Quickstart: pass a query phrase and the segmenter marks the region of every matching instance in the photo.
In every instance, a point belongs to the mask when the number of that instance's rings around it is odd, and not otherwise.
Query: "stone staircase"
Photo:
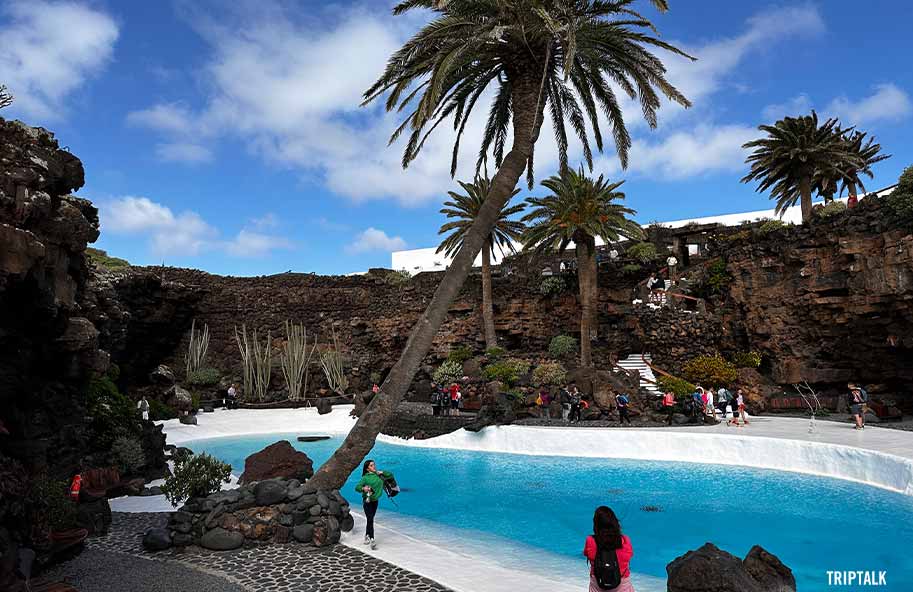
[[[654,394],[661,394],[661,392],[654,383],[656,378],[652,370],[644,361],[651,362],[652,360],[650,354],[644,354],[643,357],[639,354],[632,354],[617,363],[617,367],[627,370],[637,370],[640,374],[640,387]]]

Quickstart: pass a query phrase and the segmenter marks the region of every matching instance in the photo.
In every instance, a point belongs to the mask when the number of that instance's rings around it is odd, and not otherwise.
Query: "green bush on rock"
[[[833,201],[816,210],[816,215],[820,218],[826,218],[841,214],[847,211],[846,203],[841,201]]]
[[[765,236],[775,231],[785,228],[788,225],[781,220],[775,219],[770,219],[763,222],[758,229],[759,235]]]
[[[710,265],[708,269],[708,275],[707,284],[712,294],[723,294],[727,290],[733,279],[727,270],[726,260],[717,257]]]
[[[217,369],[209,367],[207,368],[201,368],[190,373],[188,380],[188,384],[195,386],[212,386],[220,383],[221,377],[221,372]]]
[[[659,376],[656,381],[658,387],[663,393],[667,392],[671,392],[678,397],[688,396],[694,392],[696,388],[695,385],[682,379],[668,376]]]
[[[635,274],[640,272],[644,269],[640,264],[627,264],[622,266],[621,270],[623,274]]]
[[[485,379],[491,381],[497,380],[509,386],[513,386],[518,382],[519,378],[529,372],[530,364],[528,361],[518,358],[508,358],[488,365],[484,367],[482,373]]]
[[[222,483],[230,483],[231,466],[207,454],[203,453],[188,456],[176,459],[174,473],[167,478],[161,489],[166,498],[175,506],[186,499],[198,497],[204,497],[220,490]]]
[[[159,421],[177,418],[178,414],[174,408],[156,399],[149,399],[150,409],[150,419],[153,421]]]
[[[539,289],[540,294],[544,296],[553,296],[562,293],[566,287],[564,280],[560,277],[555,276],[551,276],[542,280]]]
[[[64,481],[60,481],[43,478],[32,483],[29,497],[35,511],[39,516],[35,517],[39,520],[46,520],[53,531],[59,532],[75,528],[77,524],[77,505],[68,496],[68,484]]]
[[[103,448],[110,448],[117,437],[130,435],[139,432],[138,414],[134,403],[119,391],[113,381],[106,377],[92,379],[86,390],[86,405],[92,420],[91,426],[95,434],[95,441]]]
[[[447,360],[438,367],[434,372],[432,376],[433,381],[439,385],[448,385],[458,380],[462,375],[462,363],[452,360]]]
[[[885,198],[887,204],[894,214],[903,218],[913,217],[913,164],[904,169],[893,192]]]
[[[125,437],[120,437],[114,440],[111,450],[111,454],[112,460],[122,474],[127,475],[132,474],[143,466],[146,461],[144,452],[139,441],[133,438]]]
[[[485,350],[485,356],[491,360],[496,360],[502,358],[506,353],[506,349],[496,346],[495,347],[491,347]]]
[[[732,360],[733,364],[739,368],[757,368],[761,365],[762,358],[761,354],[755,351],[743,352],[738,352],[733,355]]]
[[[689,381],[706,386],[718,387],[730,384],[736,380],[738,373],[735,365],[717,354],[712,356],[706,355],[696,357],[686,363],[683,368],[683,376]]]
[[[459,346],[452,349],[449,353],[447,360],[456,362],[460,364],[473,357],[473,351],[468,346]]]
[[[576,355],[578,348],[578,343],[576,339],[570,336],[564,335],[559,335],[552,338],[549,345],[548,350],[551,357],[558,359],[562,359]]]
[[[642,263],[649,263],[657,258],[657,252],[656,247],[653,243],[647,242],[642,242],[632,245],[627,249],[626,254],[629,258],[633,259]]]
[[[532,376],[532,380],[534,384],[542,386],[549,385],[562,385],[566,382],[567,376],[567,371],[561,363],[557,362],[545,362],[536,367],[533,371]]]

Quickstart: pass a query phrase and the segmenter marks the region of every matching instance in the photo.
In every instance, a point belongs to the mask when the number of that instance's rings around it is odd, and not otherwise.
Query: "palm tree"
[[[581,308],[581,366],[592,367],[591,340],[593,335],[598,286],[595,237],[599,237],[606,243],[617,241],[621,237],[641,239],[643,235],[640,225],[627,217],[636,211],[614,202],[625,199],[625,194],[617,190],[625,181],[611,183],[601,175],[596,179],[586,176],[582,166],[577,172],[567,169],[541,183],[552,193],[545,197],[531,197],[526,200],[532,209],[522,220],[529,225],[524,236],[524,249],[534,249],[540,252],[563,252],[572,241],[575,245]]]
[[[479,151],[479,163],[493,157],[497,170],[486,199],[427,308],[415,326],[400,357],[387,376],[378,396],[373,399],[341,446],[313,477],[321,487],[338,487],[361,462],[407,390],[473,263],[525,169],[532,188],[534,149],[547,108],[550,116],[562,163],[567,163],[567,121],[580,142],[587,164],[592,161],[587,122],[598,150],[604,149],[599,119],[608,120],[621,165],[626,167],[631,143],[615,88],[639,102],[646,122],[654,128],[661,94],[686,107],[691,103],[668,81],[662,60],[650,50],[656,48],[689,57],[673,46],[653,36],[653,24],[630,8],[634,0],[403,0],[393,8],[396,16],[418,8],[432,11],[435,17],[391,56],[381,77],[364,93],[365,104],[386,96],[386,109],[406,112],[401,125],[392,134],[391,143],[408,131],[402,162],[405,167],[419,154],[428,136],[443,122],[452,120],[456,132],[451,172],[455,174],[460,141],[474,107],[487,89],[494,93]],[[667,0],[652,0],[659,10],[667,9]]]
[[[842,182],[841,193],[847,188],[849,196],[848,206],[853,207],[858,203],[857,192],[857,187],[864,192],[867,191],[859,175],[866,175],[871,179],[875,177],[871,167],[875,164],[891,157],[887,154],[881,154],[881,146],[875,142],[874,137],[869,137],[866,142],[867,133],[857,131],[847,138],[848,151],[856,157],[856,161],[862,165],[857,167],[850,166],[847,170],[845,177],[838,179]]]
[[[505,250],[514,251],[514,241],[519,241],[524,227],[522,222],[509,219],[524,209],[523,203],[502,210],[482,249],[482,312],[484,335],[487,349],[498,346],[494,323],[492,295],[491,268],[491,256],[497,246],[503,257]],[[449,258],[459,251],[491,188],[491,180],[486,176],[477,176],[473,183],[458,182],[466,194],[448,191],[451,201],[444,202],[444,208],[439,211],[448,218],[456,220],[444,224],[439,230],[439,234],[451,233],[442,241],[436,252],[444,251]],[[518,193],[520,189],[515,189],[508,200]]]
[[[745,183],[758,180],[758,193],[771,188],[771,199],[777,199],[776,212],[781,215],[786,209],[801,200],[803,222],[809,222],[812,214],[812,190],[819,170],[829,169],[842,178],[849,174],[850,169],[862,169],[861,160],[849,151],[842,131],[836,119],[829,119],[820,126],[816,112],[812,111],[810,116],[786,117],[772,125],[760,125],[759,130],[768,133],[767,137],[745,143],[742,148],[755,148],[754,152],[745,159],[751,166],[750,173],[740,180]]]

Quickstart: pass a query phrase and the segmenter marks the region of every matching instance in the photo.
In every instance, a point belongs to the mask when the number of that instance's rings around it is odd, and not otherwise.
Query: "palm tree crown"
[[[528,225],[524,238],[524,248],[534,248],[539,251],[551,250],[564,251],[570,243],[583,234],[590,237],[599,237],[606,242],[618,241],[621,237],[632,238],[642,238],[642,231],[639,225],[626,216],[636,214],[634,210],[614,202],[625,198],[625,194],[617,190],[625,181],[611,183],[601,175],[596,179],[586,176],[582,167],[577,172],[567,169],[560,175],[550,177],[541,183],[552,193],[545,197],[529,197],[526,201],[533,209],[522,218]]]
[[[850,151],[845,136],[836,119],[830,119],[819,125],[817,113],[813,110],[810,116],[786,117],[772,125],[760,125],[759,130],[767,133],[767,137],[745,143],[742,148],[755,148],[745,161],[751,165],[750,171],[741,181],[746,183],[758,180],[758,193],[771,189],[771,199],[777,200],[776,213],[781,214],[802,199],[803,218],[807,220],[811,213],[811,191],[818,171],[826,170],[844,179],[852,169],[861,169],[863,164],[858,156]]]
[[[392,134],[391,143],[408,129],[409,135],[402,161],[404,168],[417,156],[429,134],[451,115],[456,133],[450,174],[455,174],[461,138],[472,110],[485,90],[493,85],[495,89],[479,153],[477,171],[491,152],[496,166],[500,167],[508,140],[508,130],[519,107],[516,94],[532,95],[538,116],[529,133],[534,142],[541,120],[541,108],[548,107],[563,167],[567,164],[568,133],[566,121],[582,144],[585,161],[592,169],[592,154],[585,125],[589,121],[597,149],[603,149],[600,113],[608,120],[622,166],[627,167],[630,142],[615,87],[639,102],[648,125],[655,127],[660,93],[687,108],[691,103],[666,80],[666,70],[660,59],[647,48],[653,46],[690,58],[680,50],[648,34],[655,30],[650,22],[629,7],[634,0],[406,0],[394,7],[394,15],[416,8],[432,9],[439,15],[391,57],[382,76],[364,94],[365,104],[388,92],[386,110],[409,111],[403,122]],[[533,181],[533,157],[531,149],[526,164],[530,189]],[[654,0],[653,4],[662,11],[668,7],[666,0]]]
[[[443,252],[449,257],[460,249],[464,239],[490,191],[491,181],[488,177],[477,176],[473,183],[459,182],[465,194],[449,191],[450,201],[443,202],[444,208],[439,211],[453,221],[443,224],[439,231],[439,235],[450,233],[441,243],[436,252]],[[509,218],[523,211],[525,205],[519,204],[502,210],[491,233],[486,247],[493,256],[496,246],[504,255],[505,249],[514,252],[514,242],[520,240],[524,227],[523,223],[517,220],[513,220]],[[517,188],[510,197],[520,192]]]

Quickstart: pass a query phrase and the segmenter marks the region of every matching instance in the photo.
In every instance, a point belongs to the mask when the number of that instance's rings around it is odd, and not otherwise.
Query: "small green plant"
[[[573,337],[565,335],[557,335],[551,339],[548,347],[549,355],[556,359],[564,359],[575,356],[578,350],[578,341]]]
[[[188,377],[188,384],[195,386],[213,386],[220,383],[221,377],[221,372],[217,369],[208,367],[192,371]]]
[[[77,524],[77,505],[68,496],[68,486],[67,482],[41,478],[31,484],[30,499],[35,506],[35,510],[41,518],[46,519],[52,530],[59,532],[75,528]]]
[[[532,376],[533,383],[540,386],[549,385],[561,385],[565,384],[567,377],[567,372],[564,366],[559,362],[545,362],[536,367],[533,371]]]
[[[409,283],[413,277],[407,270],[403,269],[404,270],[397,270],[389,272],[383,276],[383,280],[386,284],[394,286],[402,286]]]
[[[149,399],[150,409],[150,419],[153,421],[161,421],[171,419],[178,417],[177,411],[172,407],[156,399]]]
[[[174,473],[167,478],[161,489],[166,498],[174,506],[187,499],[207,496],[218,491],[223,483],[230,483],[231,466],[207,454],[203,453],[176,459]]]
[[[506,349],[496,346],[495,347],[487,348],[485,351],[485,355],[488,359],[493,361],[502,358],[506,353]]]
[[[141,445],[139,441],[133,438],[123,437],[118,437],[113,443],[111,449],[111,454],[112,460],[118,468],[122,475],[130,475],[145,465],[146,459]]]
[[[199,393],[195,391],[191,391],[191,405],[194,412],[198,411],[201,407],[201,397]]]
[[[99,268],[115,271],[131,267],[130,263],[123,259],[109,256],[107,252],[103,250],[89,247],[85,252],[86,256],[90,263]]]
[[[482,373],[485,379],[491,381],[498,381],[511,386],[515,385],[523,375],[529,372],[530,364],[528,361],[518,358],[507,358],[490,364],[483,368]]]
[[[692,394],[696,388],[694,384],[682,379],[663,375],[657,378],[656,383],[659,389],[663,392],[671,392],[677,397],[683,397]]]
[[[738,375],[736,367],[733,363],[726,361],[720,354],[698,356],[688,361],[683,368],[683,375],[688,381],[706,386],[718,387],[728,385],[735,381]]]
[[[643,264],[649,263],[658,257],[656,247],[653,243],[647,242],[640,242],[629,247],[626,252],[626,256]]]
[[[107,377],[99,377],[91,380],[86,391],[86,406],[92,419],[91,426],[94,433],[95,442],[102,448],[110,448],[115,438],[136,433],[139,429],[138,418],[135,405],[131,400],[120,392],[112,380]]]
[[[373,386],[374,383],[375,384],[379,385],[381,381],[381,373],[376,371],[374,371],[370,373],[369,379]]]
[[[909,217],[913,217],[913,165],[905,168],[900,176],[896,188],[885,199],[886,204],[894,213],[894,214],[903,218]]]
[[[560,294],[566,289],[566,284],[563,278],[556,276],[550,276],[545,278],[544,278],[540,284],[539,289],[540,294],[548,297]]]
[[[735,353],[732,357],[732,361],[735,366],[739,368],[757,368],[761,365],[762,358],[761,353],[754,351],[749,351],[747,352],[741,351]]]
[[[707,284],[712,294],[724,294],[733,280],[727,269],[726,261],[720,257],[712,261],[708,269],[708,275]]]
[[[640,273],[644,268],[638,264],[630,263],[622,266],[621,271],[624,274],[635,274]]]
[[[473,357],[473,351],[468,346],[459,346],[452,349],[449,353],[447,360],[456,362],[460,364]]]
[[[446,385],[457,381],[462,375],[462,363],[451,360],[446,360],[433,373],[432,378],[435,383],[439,385]]]
[[[820,218],[828,218],[846,212],[847,208],[846,203],[841,201],[833,201],[816,210],[816,215]]]
[[[785,228],[788,225],[781,220],[775,219],[769,219],[764,222],[759,226],[758,231],[760,235],[765,236],[775,231]]]

